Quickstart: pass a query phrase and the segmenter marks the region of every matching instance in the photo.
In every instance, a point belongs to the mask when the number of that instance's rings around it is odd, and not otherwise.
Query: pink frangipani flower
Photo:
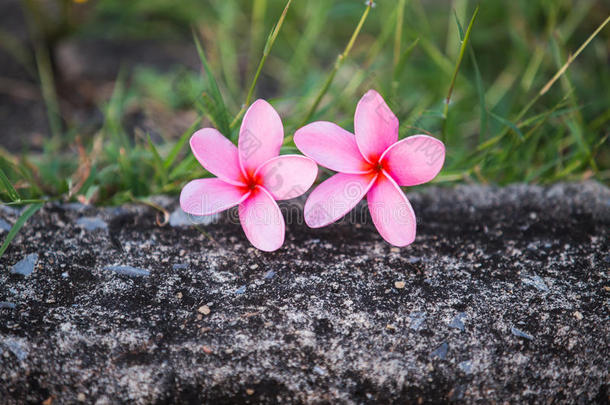
[[[200,216],[217,213],[238,205],[239,218],[247,238],[257,248],[264,251],[275,251],[283,245],[285,234],[285,222],[279,207],[275,201],[295,198],[303,194],[311,187],[317,176],[317,166],[312,159],[299,155],[279,155],[284,136],[283,126],[279,115],[271,105],[263,100],[258,100],[250,106],[243,119],[237,147],[217,130],[212,128],[204,128],[194,133],[190,140],[190,146],[199,163],[208,171],[218,177],[193,180],[184,186],[180,196],[180,207],[187,213]]]
[[[372,219],[381,236],[392,245],[405,246],[414,242],[416,231],[416,218],[409,201],[399,186],[412,186],[428,182],[438,174],[444,163],[445,149],[441,141],[426,135],[414,135],[398,141],[399,122],[380,95],[372,89],[360,99],[355,112],[354,135],[333,123],[320,121],[309,124],[295,132],[294,141],[301,152],[315,160],[320,165],[338,172],[315,188],[307,199],[304,210],[305,221],[312,228],[323,227],[338,220],[350,211],[366,194]]]

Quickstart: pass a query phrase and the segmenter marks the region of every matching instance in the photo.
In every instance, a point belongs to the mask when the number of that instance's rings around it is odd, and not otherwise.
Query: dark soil
[[[51,400],[55,403],[286,403],[432,403],[444,402],[521,403],[607,403],[609,394],[610,310],[610,190],[594,182],[549,187],[515,186],[502,189],[468,185],[451,189],[430,188],[409,194],[418,217],[418,235],[414,244],[401,250],[386,244],[374,230],[363,206],[358,208],[362,218],[314,231],[299,223],[298,210],[283,206],[292,216],[284,247],[275,253],[263,253],[251,248],[231,213],[212,224],[200,226],[208,236],[191,227],[157,226],[155,212],[142,206],[102,209],[70,205],[48,205],[32,219],[0,262],[0,402],[11,404]],[[33,252],[39,257],[30,276],[10,273],[14,264]],[[5,208],[3,219],[13,223],[16,214]],[[158,202],[175,208],[175,200],[159,197]],[[81,219],[98,216],[106,223]]]

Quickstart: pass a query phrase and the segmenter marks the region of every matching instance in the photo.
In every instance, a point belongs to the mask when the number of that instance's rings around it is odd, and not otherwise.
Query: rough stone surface
[[[609,395],[610,323],[610,283],[609,268],[610,191],[595,182],[547,187],[517,185],[506,188],[462,186],[451,189],[430,188],[408,193],[419,219],[416,243],[400,250],[386,244],[374,230],[366,213],[355,220],[312,231],[300,223],[299,211],[283,205],[290,217],[284,248],[274,253],[262,253],[250,247],[232,211],[202,230],[156,225],[157,214],[145,206],[102,209],[48,205],[29,221],[0,262],[0,403],[34,402],[112,404],[117,403],[413,403],[424,402],[539,403],[606,403]],[[36,270],[27,278],[9,272],[15,263],[32,253],[39,254]],[[109,227],[91,233],[76,224],[81,217],[100,217]],[[145,278],[106,269],[110,266],[129,266],[151,272]],[[10,210],[1,210],[0,216],[11,224],[15,219]],[[395,288],[396,281],[405,281],[405,288]],[[171,211],[176,201],[167,200]]]

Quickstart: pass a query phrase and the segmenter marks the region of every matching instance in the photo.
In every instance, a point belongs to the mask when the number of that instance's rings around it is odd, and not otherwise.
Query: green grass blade
[[[131,146],[122,124],[122,120],[126,98],[126,88],[127,74],[125,69],[121,68],[118,73],[115,82],[112,94],[104,109],[104,132],[109,135],[115,145],[121,146],[127,150],[130,150]]]
[[[395,69],[401,57],[402,30],[403,26],[404,18],[404,11],[406,3],[406,0],[399,0],[397,8],[396,22],[394,44],[394,58],[393,63]]]
[[[17,220],[9,232],[0,249],[0,258],[4,254],[7,249],[14,238],[29,218],[39,210],[43,205],[42,203],[37,203],[29,206],[25,209],[21,215]]]
[[[333,68],[329,74],[323,86],[320,90],[314,102],[302,122],[301,127],[309,121],[316,111],[323,97],[330,87],[337,72],[349,54],[368,16],[373,5],[372,1],[367,3],[366,8],[362,15],[343,52],[338,56]],[[291,141],[293,138],[287,138],[287,141]],[[283,144],[287,144],[286,140]]]
[[[598,27],[577,50],[575,53],[570,55],[565,63],[549,81],[542,88],[539,93],[540,96],[544,95],[553,85],[565,72],[571,64],[579,55],[586,47],[601,31],[610,21],[610,15]]]
[[[294,52],[289,64],[288,74],[287,78],[299,77],[302,73],[307,71],[308,67],[308,62],[311,57],[311,52],[327,24],[329,12],[333,4],[326,0],[320,0],[313,2],[307,2],[308,6],[313,10],[308,15],[306,20],[307,24],[303,30],[298,42],[295,47]]]
[[[191,153],[187,158],[183,160],[170,172],[169,176],[169,180],[172,181],[179,180],[183,180],[188,177],[199,167],[196,158]]]
[[[487,111],[485,95],[485,91],[480,70],[478,64],[473,48],[471,46],[470,50],[470,54],[472,62],[475,72],[475,84],[479,101],[480,117],[479,139],[479,143],[486,137],[487,129]]]
[[[211,121],[212,125],[221,131],[226,137],[231,138],[231,134],[232,134],[230,129],[226,130],[229,132],[224,132],[220,129],[224,124],[220,121],[218,121],[219,117],[218,105],[210,95],[206,92],[204,92],[196,103],[197,106],[204,115]]]
[[[18,201],[21,199],[19,194],[10,181],[4,171],[0,168],[0,180],[2,183],[11,201]]]
[[[210,96],[214,103],[215,107],[212,111],[215,123],[220,131],[226,136],[230,136],[229,115],[221,94],[219,87],[210,67],[204,51],[198,38],[195,32],[193,32],[193,36],[199,57],[205,71],[207,80],[207,85]]]
[[[284,9],[272,31],[270,33],[265,44],[264,50],[253,80],[250,87],[244,104],[241,109],[230,124],[230,128],[234,128],[248,107],[253,97],[255,88],[267,58],[280,31],[285,19],[286,15],[291,4],[292,0],[288,0]]]
[[[247,78],[254,74],[257,60],[255,57],[255,52],[258,52],[262,44],[263,37],[264,21],[265,14],[267,7],[267,0],[253,0],[252,5],[252,9],[250,25],[251,25],[248,58],[248,63]]]
[[[167,171],[165,167],[163,159],[162,159],[149,134],[147,134],[147,139],[148,145],[153,155],[153,162],[155,169],[161,180],[163,184],[167,184],[168,175]]]
[[[497,120],[497,121],[513,130],[518,136],[520,140],[524,140],[524,136],[520,129],[512,122],[500,116],[492,111],[489,111],[489,115],[493,118]]]
[[[419,42],[419,38],[416,38],[402,53],[394,69],[393,74],[393,80],[396,81],[398,77],[404,70],[404,68],[409,57],[412,53]]]
[[[523,107],[517,115],[515,119],[518,121],[522,119],[527,113],[538,101],[542,96],[548,92],[553,85],[565,72],[571,64],[587,46],[601,31],[610,21],[610,16],[608,16],[581,45],[574,54],[571,54],[565,63],[556,73],[541,89],[530,101],[530,102]],[[509,132],[505,130],[495,137],[498,141]]]
[[[446,118],[452,93],[455,86],[461,63],[463,59],[469,40],[476,17],[478,13],[479,7],[477,6],[472,16],[466,32],[463,38],[461,46],[459,55],[455,66],[453,75],[445,102],[444,110],[443,114]]]
[[[455,9],[453,9],[453,13],[458,30],[460,41],[464,42],[464,31],[462,26],[457,15],[457,13]]]
[[[201,118],[198,118],[181,136],[169,153],[164,162],[164,167],[167,169],[171,167],[174,163],[180,152],[184,147],[188,141],[195,130],[201,122]]]

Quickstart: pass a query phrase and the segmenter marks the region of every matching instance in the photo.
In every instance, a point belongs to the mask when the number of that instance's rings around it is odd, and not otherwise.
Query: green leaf
[[[21,215],[17,220],[9,232],[5,240],[0,248],[0,258],[4,254],[9,245],[28,219],[40,209],[44,205],[41,203],[37,203],[29,206],[25,209]]]
[[[209,65],[203,49],[197,36],[194,32],[193,36],[198,53],[206,74],[208,91],[216,107],[211,111],[214,115],[214,120],[220,132],[227,136],[230,134],[229,119],[229,115],[218,86]]]
[[[21,199],[18,193],[8,178],[4,171],[0,168],[0,180],[2,183],[11,201],[17,201]]]

